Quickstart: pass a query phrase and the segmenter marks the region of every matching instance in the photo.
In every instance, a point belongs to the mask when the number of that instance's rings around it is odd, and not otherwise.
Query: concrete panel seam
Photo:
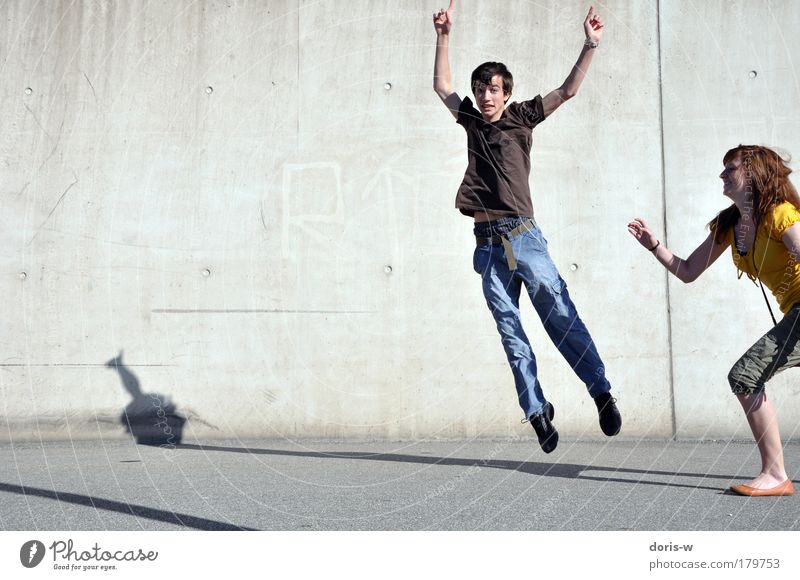
[[[656,7],[656,15],[658,67],[659,124],[660,132],[661,162],[662,222],[664,226],[663,239],[665,247],[669,247],[668,238],[667,217],[666,170],[664,130],[663,70],[661,18],[661,0],[657,0]],[[673,440],[677,437],[677,421],[675,404],[673,343],[672,330],[672,315],[669,279],[669,271],[665,270],[664,275],[665,291],[667,310],[667,336],[668,370],[669,374],[668,378],[671,410],[671,428]]]

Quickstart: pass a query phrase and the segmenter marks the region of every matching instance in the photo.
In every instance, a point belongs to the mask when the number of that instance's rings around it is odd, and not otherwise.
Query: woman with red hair
[[[785,496],[794,494],[793,486],[785,471],[782,447],[775,408],[765,392],[765,383],[780,371],[800,364],[800,225],[800,197],[788,177],[791,171],[784,159],[774,151],[763,146],[741,145],[725,153],[724,168],[720,176],[723,181],[723,194],[734,203],[719,213],[709,224],[710,235],[686,260],[676,256],[656,238],[643,219],[637,218],[627,225],[630,233],[671,273],[686,283],[694,281],[730,246],[732,258],[739,275],[746,274],[754,283],[757,279],[772,292],[784,315],[783,319],[748,349],[735,364],[728,375],[730,387],[742,406],[761,455],[762,465],[760,474],[747,483],[731,486],[731,492],[749,496]]]

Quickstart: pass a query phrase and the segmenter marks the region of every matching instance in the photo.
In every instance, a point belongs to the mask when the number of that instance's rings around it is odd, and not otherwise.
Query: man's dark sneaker
[[[544,405],[542,412],[531,416],[529,420],[533,428],[537,435],[540,446],[545,453],[550,453],[556,448],[558,441],[558,433],[551,422],[554,416],[554,408],[552,404],[548,402]]]
[[[621,415],[616,405],[616,401],[610,393],[604,393],[593,398],[598,410],[600,427],[604,434],[608,436],[615,436],[620,432],[622,423]]]

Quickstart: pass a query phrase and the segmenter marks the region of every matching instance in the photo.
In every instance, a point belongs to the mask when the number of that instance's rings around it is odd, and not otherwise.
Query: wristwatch
[[[593,49],[598,47],[599,46],[598,42],[594,41],[587,37],[585,40],[584,45],[585,46]]]

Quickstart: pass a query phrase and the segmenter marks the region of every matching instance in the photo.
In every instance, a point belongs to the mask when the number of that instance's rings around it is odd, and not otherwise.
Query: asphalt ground
[[[800,497],[746,498],[725,492],[730,485],[750,479],[759,471],[759,458],[753,442],[689,442],[611,439],[592,441],[562,439],[556,452],[546,456],[531,437],[498,440],[410,441],[224,440],[187,442],[172,448],[138,445],[128,440],[0,444],[0,530],[10,530],[441,530],[800,530]],[[800,443],[789,443],[785,450],[787,470],[797,486],[800,482]]]

